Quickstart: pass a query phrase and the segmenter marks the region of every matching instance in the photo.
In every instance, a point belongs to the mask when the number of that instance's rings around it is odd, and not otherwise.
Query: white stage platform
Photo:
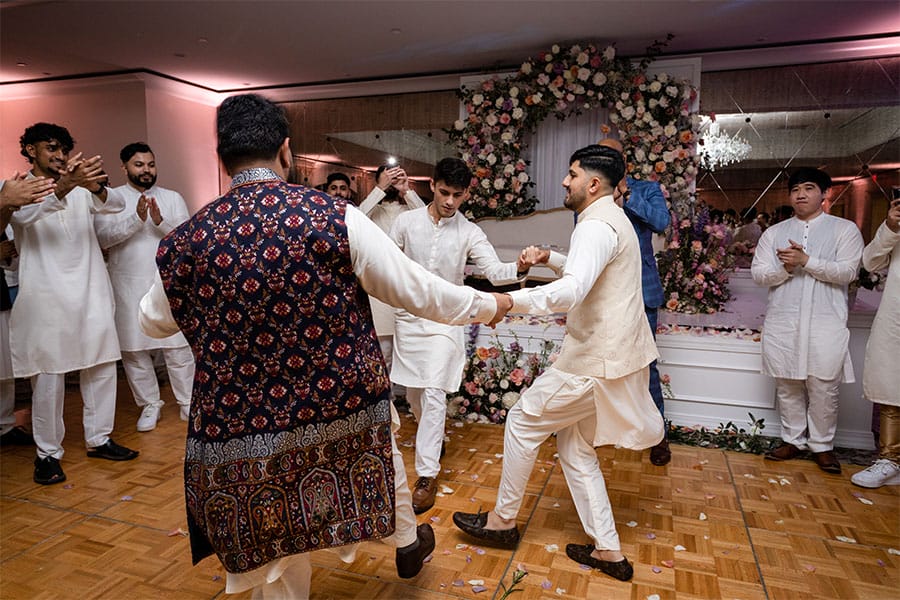
[[[732,420],[738,427],[749,429],[749,413],[765,420],[764,435],[780,437],[780,422],[776,407],[773,379],[761,374],[760,333],[765,311],[766,291],[753,283],[747,270],[731,275],[730,284],[733,298],[721,312],[708,315],[687,315],[661,311],[657,339],[660,355],[659,372],[670,376],[674,398],[666,399],[666,417],[678,425],[715,427]],[[865,349],[872,321],[882,294],[861,289],[856,304],[850,314],[850,348],[856,383],[841,385],[839,418],[835,444],[842,447],[870,449],[874,447],[871,426],[872,405],[862,397],[862,375]],[[494,334],[506,346],[516,338],[527,351],[536,351],[544,338],[561,342],[565,325],[565,315],[542,317],[511,315],[493,331],[485,327],[479,329],[478,345],[487,345]]]

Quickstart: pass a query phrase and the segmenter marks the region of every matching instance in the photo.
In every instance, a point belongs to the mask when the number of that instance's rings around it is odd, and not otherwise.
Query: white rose
[[[612,61],[615,56],[615,48],[612,46],[607,46],[603,53],[603,57],[608,61]]]
[[[661,87],[662,89],[662,85],[659,81],[655,81],[651,83],[649,87],[650,91],[655,93],[660,91]]]
[[[646,156],[646,155],[645,151],[641,148],[639,148],[635,150],[634,155],[635,159],[639,162],[645,161],[644,160]]]
[[[653,98],[651,98],[648,103],[650,109],[651,108],[652,109],[656,107],[659,103],[657,99]]]
[[[671,137],[675,136],[677,132],[677,128],[674,125],[670,124],[664,128],[664,133],[667,137]]]
[[[501,135],[501,140],[504,142],[508,142],[512,141],[513,137],[513,133],[511,131],[507,130],[508,131],[504,131]]]
[[[554,44],[551,48],[551,52],[554,54],[558,54],[560,52],[560,48],[558,45]]]
[[[527,173],[523,171],[523,172],[518,173],[517,178],[520,183],[526,183],[529,181],[529,177]]]
[[[503,189],[506,184],[506,180],[503,178],[497,178],[496,180],[495,178],[493,185],[494,189],[499,190]]]
[[[519,89],[515,86],[510,88],[509,93],[509,94],[511,98],[515,98],[517,97],[519,93]]]
[[[587,53],[585,52],[580,52],[577,57],[577,64],[582,65],[586,64],[588,62],[589,58]]]
[[[456,120],[454,123],[454,128],[457,130],[461,130],[465,128],[465,125],[464,121],[460,120]]]
[[[511,117],[516,120],[520,119],[524,116],[524,112],[522,108],[518,107],[516,107],[512,112]]]
[[[607,80],[605,74],[601,72],[597,72],[594,76],[592,80],[595,86],[601,86],[606,83]]]
[[[526,62],[522,64],[521,69],[520,69],[523,74],[530,74],[532,71],[532,66],[530,62]]]
[[[501,401],[504,408],[510,410],[518,402],[520,395],[516,392],[508,392],[503,395]]]
[[[498,121],[496,114],[492,113],[491,113],[486,117],[485,121],[487,125],[492,126],[496,125]]]
[[[577,74],[577,78],[582,81],[586,81],[590,76],[591,71],[588,69],[583,67],[579,69]]]
[[[659,106],[665,108],[669,106],[669,101],[667,97],[661,97],[659,100]]]
[[[481,187],[482,187],[486,189],[490,189],[491,185],[491,184],[490,180],[486,179],[482,179],[481,182]]]
[[[657,78],[660,82],[664,83],[668,82],[669,76],[665,73],[658,73]]]
[[[497,99],[494,104],[496,108],[500,108],[503,106],[504,100],[503,98],[497,98]]]
[[[509,176],[513,175],[515,170],[515,166],[512,163],[508,164],[504,167],[503,172],[505,176]]]
[[[672,97],[676,97],[678,94],[678,88],[674,86],[668,86],[664,89],[668,95]]]
[[[506,379],[502,379],[499,383],[500,388],[503,389],[508,389],[510,384],[508,380]]]
[[[488,155],[486,159],[489,164],[492,165],[496,163],[497,159],[496,154],[492,153]]]
[[[472,103],[477,106],[478,105],[482,104],[484,100],[484,98],[482,94],[474,94],[472,98]]]
[[[632,119],[635,114],[635,109],[631,106],[626,106],[622,112],[622,117],[627,120],[628,120]]]

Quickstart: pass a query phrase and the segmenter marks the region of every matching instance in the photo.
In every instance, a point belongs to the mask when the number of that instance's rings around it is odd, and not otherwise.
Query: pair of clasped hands
[[[550,256],[550,250],[534,246],[528,246],[522,250],[517,260],[517,269],[518,273],[526,273],[533,265],[546,263]],[[492,328],[495,328],[497,323],[503,320],[514,304],[510,294],[491,292],[497,303],[497,310],[493,318],[486,324]]]
[[[781,262],[785,270],[789,273],[793,273],[797,266],[806,266],[809,257],[805,252],[803,246],[794,241],[789,239],[789,247],[780,249],[776,249],[776,255]]]
[[[163,219],[161,212],[155,198],[141,194],[141,195],[136,206],[136,214],[142,221],[146,222],[147,216],[149,215],[155,225],[159,226]]]

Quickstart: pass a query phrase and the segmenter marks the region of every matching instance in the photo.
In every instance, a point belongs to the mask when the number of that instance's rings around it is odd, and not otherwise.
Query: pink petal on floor
[[[480,548],[476,548],[475,550],[476,554],[480,555],[484,555],[486,552],[484,549]]]
[[[674,561],[672,560],[662,560],[661,563],[664,566],[669,568],[673,568],[674,566]]]
[[[120,500],[125,502],[133,500],[133,497],[128,495],[120,497],[122,498]]]
[[[487,590],[487,587],[479,585],[477,585],[472,587],[472,592],[477,593],[483,592]]]
[[[471,563],[472,561],[472,559],[471,555],[467,555],[466,557],[466,561],[467,563]]]
[[[578,564],[580,569],[590,571],[592,568],[590,566],[582,564]]]
[[[451,551],[447,550],[445,550],[441,553],[444,555],[450,555],[451,553]]]
[[[657,573],[658,574],[662,572],[662,571],[659,567],[653,566],[651,569],[653,573]]]
[[[440,517],[434,516],[433,516],[429,518],[430,522],[436,524],[440,522]]]
[[[807,565],[803,565],[804,570],[808,572],[812,573],[816,571],[816,567],[812,565],[806,564]]]
[[[548,580],[544,580],[541,584],[542,589],[546,590],[550,590],[552,588],[552,584],[553,583]]]
[[[63,486],[63,489],[72,489],[74,486],[74,484],[67,484]]]
[[[432,561],[433,557],[433,555],[429,555],[423,559],[423,563],[428,563]]]
[[[453,580],[452,585],[455,587],[463,587],[465,584],[466,583],[462,580],[457,579],[459,580]]]
[[[647,539],[656,539],[657,536],[653,533],[650,533],[646,534]]]
[[[883,567],[887,566],[886,565],[886,564],[883,560],[879,559],[877,561],[878,566]]]
[[[212,577],[212,581],[219,581],[223,578],[219,575],[215,575]]]

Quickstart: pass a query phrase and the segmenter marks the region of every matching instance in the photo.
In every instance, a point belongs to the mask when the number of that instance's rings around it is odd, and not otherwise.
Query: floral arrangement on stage
[[[668,311],[686,313],[718,313],[731,296],[727,286],[728,278],[727,270],[733,265],[733,259],[726,247],[728,232],[725,225],[710,223],[708,206],[702,204],[695,207],[692,218],[677,215],[673,210],[672,226],[668,229],[666,249],[657,254],[657,263],[666,301],[664,306]]]
[[[670,442],[702,447],[707,448],[716,448],[754,454],[764,454],[777,445],[781,440],[760,434],[765,426],[763,418],[757,419],[749,412],[750,421],[750,427],[749,431],[736,425],[730,421],[726,424],[720,423],[718,427],[710,429],[704,426],[686,427],[669,423],[669,428],[667,437]]]
[[[695,146],[698,136],[699,116],[691,111],[697,92],[690,84],[661,74],[650,78],[645,73],[646,67],[669,40],[656,42],[647,49],[647,57],[638,65],[617,56],[614,46],[601,47],[590,44],[577,44],[565,49],[555,44],[547,51],[525,61],[515,75],[505,78],[494,77],[471,89],[463,87],[458,91],[468,116],[455,122],[448,134],[473,172],[475,180],[471,197],[463,208],[469,218],[489,216],[502,218],[530,213],[538,201],[530,192],[534,185],[527,171],[525,135],[551,114],[561,120],[585,110],[604,107],[610,109],[610,119],[625,143],[629,175],[635,178],[659,181],[677,206],[689,202],[688,189],[696,174],[699,160]],[[609,134],[612,129],[607,125],[602,133]]]
[[[465,367],[462,386],[457,394],[449,399],[447,413],[449,417],[463,418],[469,421],[503,423],[510,408],[518,402],[520,396],[532,383],[556,358],[556,344],[551,340],[543,340],[538,353],[526,353],[517,339],[505,347],[495,336],[489,346],[475,347],[473,342],[477,335],[477,328],[473,328],[474,334],[470,332],[469,356]]]

